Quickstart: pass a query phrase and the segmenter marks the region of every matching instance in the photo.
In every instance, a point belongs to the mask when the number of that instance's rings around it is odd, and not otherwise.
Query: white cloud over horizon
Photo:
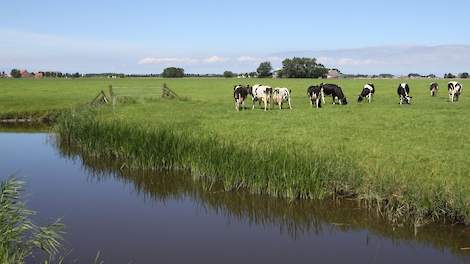
[[[34,71],[41,70],[58,70],[66,72],[105,72],[150,73],[161,72],[166,66],[183,66],[188,73],[221,73],[226,70],[237,72],[248,72],[256,70],[257,65],[263,61],[270,61],[274,68],[279,68],[284,58],[297,56],[316,57],[318,61],[331,68],[337,68],[346,73],[382,73],[405,74],[412,72],[426,74],[430,73],[441,74],[448,72],[456,73],[470,70],[470,45],[436,45],[432,46],[420,45],[396,45],[343,49],[333,49],[271,53],[268,46],[265,54],[248,53],[240,54],[225,54],[221,52],[214,54],[205,55],[195,52],[181,51],[181,56],[162,51],[156,52],[153,48],[132,43],[76,38],[0,29],[0,34],[3,38],[0,42],[0,70],[8,70],[12,68],[26,68]]]

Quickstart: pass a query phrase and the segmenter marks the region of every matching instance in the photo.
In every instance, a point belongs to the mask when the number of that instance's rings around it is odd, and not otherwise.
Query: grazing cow
[[[292,91],[287,88],[275,88],[273,94],[273,102],[279,105],[279,109],[282,109],[282,105],[284,102],[288,102],[290,110],[291,109],[292,109],[290,96],[291,92]]]
[[[253,105],[252,107],[254,110],[255,106],[255,102],[258,101],[260,105],[262,101],[264,105],[264,110],[267,111],[268,104],[272,103],[271,102],[273,89],[269,86],[266,86],[257,84],[252,87],[252,91],[251,96],[252,94]]]
[[[434,82],[430,84],[430,92],[432,97],[435,97],[437,94],[439,87],[438,83]]]
[[[243,106],[243,110],[245,107],[245,101],[248,95],[251,94],[251,88],[249,85],[245,86],[239,85],[235,85],[234,88],[234,93],[235,107],[238,112],[240,108],[240,106]]]
[[[309,97],[311,106],[315,106],[317,108],[321,108],[322,88],[319,86],[309,86],[307,90],[307,96]]]
[[[460,83],[453,81],[452,81],[448,83],[449,100],[452,102],[454,102],[458,101],[460,95],[463,89],[463,87]]]
[[[397,89],[397,93],[399,97],[400,101],[400,105],[404,103],[407,104],[411,104],[411,100],[412,98],[413,97],[409,96],[410,89],[408,84],[407,83],[403,83],[399,85]]]
[[[331,95],[333,99],[333,104],[336,104],[336,100],[338,100],[339,104],[343,105],[347,105],[347,100],[342,90],[338,85],[332,84],[322,84],[324,83],[320,84],[322,95],[322,100],[324,104],[325,102],[325,94],[327,95]]]
[[[368,102],[371,103],[373,95],[375,94],[375,88],[373,84],[371,83],[367,83],[369,84],[364,85],[364,87],[361,93],[358,97],[358,102],[361,102],[365,99],[363,98],[368,98]]]

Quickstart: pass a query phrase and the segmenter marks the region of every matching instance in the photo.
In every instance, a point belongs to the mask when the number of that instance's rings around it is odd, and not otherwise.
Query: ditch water
[[[318,263],[470,263],[470,252],[461,249],[470,246],[470,228],[445,225],[429,225],[416,230],[410,227],[394,227],[374,213],[358,208],[354,202],[325,202],[299,201],[295,202],[237,192],[208,191],[186,174],[129,171],[105,162],[88,159],[55,144],[52,136],[45,133],[19,132],[0,132],[0,176],[2,180],[13,174],[26,182],[27,206],[39,213],[33,219],[43,225],[61,217],[66,226],[65,243],[66,263],[92,263],[98,251],[104,263]]]

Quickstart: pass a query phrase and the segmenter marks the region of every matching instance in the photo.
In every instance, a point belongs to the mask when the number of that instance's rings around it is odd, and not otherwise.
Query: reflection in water
[[[377,214],[358,207],[355,201],[326,201],[322,202],[306,201],[293,201],[257,195],[252,195],[241,191],[237,192],[225,192],[222,188],[199,181],[194,181],[188,172],[148,171],[130,171],[121,163],[100,160],[92,157],[80,155],[79,150],[58,143],[53,139],[60,154],[69,158],[79,160],[92,180],[101,181],[110,179],[132,185],[136,193],[146,198],[163,202],[173,200],[189,198],[196,202],[201,212],[212,212],[240,222],[267,228],[277,228],[281,234],[288,234],[291,238],[296,239],[308,234],[327,234],[342,231],[365,231],[364,243],[371,243],[369,233],[390,239],[397,244],[413,246],[422,245],[430,246],[443,250],[449,250],[462,257],[466,261],[470,261],[467,255],[468,251],[461,250],[462,247],[470,246],[470,229],[459,226],[435,225],[427,225],[416,230],[410,226],[393,227]]]

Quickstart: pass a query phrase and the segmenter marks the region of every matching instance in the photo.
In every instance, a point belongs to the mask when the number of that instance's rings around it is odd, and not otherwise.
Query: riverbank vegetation
[[[42,258],[45,263],[50,263],[47,261],[53,260],[55,256],[59,251],[62,239],[63,225],[58,221],[46,226],[38,226],[31,221],[31,216],[36,213],[27,209],[22,199],[22,195],[24,183],[13,178],[0,182],[0,263],[24,263],[27,258],[34,259],[35,263],[40,263]]]

